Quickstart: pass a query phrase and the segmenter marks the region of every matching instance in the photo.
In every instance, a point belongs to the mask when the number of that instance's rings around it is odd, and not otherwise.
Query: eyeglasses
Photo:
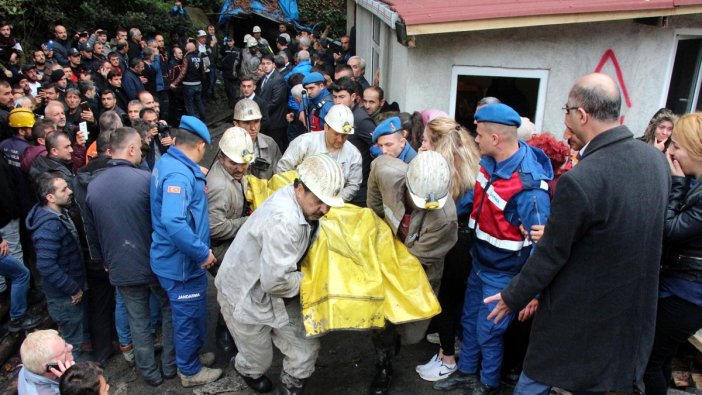
[[[562,109],[566,115],[572,110],[577,110],[581,108],[581,107],[576,106],[570,107],[567,103]]]

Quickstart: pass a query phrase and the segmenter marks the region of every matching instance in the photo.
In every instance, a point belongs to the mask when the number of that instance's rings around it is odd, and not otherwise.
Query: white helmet
[[[253,149],[253,143],[249,134],[246,130],[240,127],[231,127],[225,131],[219,142],[219,147],[222,153],[234,162],[240,164],[250,163],[254,160]]]
[[[242,99],[235,105],[234,112],[234,120],[239,121],[246,121],[257,120],[262,119],[262,115],[260,109],[258,105],[254,100],[250,99]]]
[[[450,186],[450,170],[448,164],[441,154],[434,151],[420,151],[410,163],[408,169],[406,177],[406,183],[412,200],[416,207],[423,209],[438,209],[442,208],[448,198]]]
[[[258,41],[253,37],[249,37],[246,42],[248,48],[254,47],[258,45]]]
[[[331,207],[342,207],[344,204],[341,194],[345,181],[343,172],[339,164],[327,154],[318,154],[306,157],[303,161],[297,168],[300,181],[324,203]]]
[[[338,104],[331,107],[324,119],[325,123],[331,127],[335,132],[343,134],[354,134],[354,117],[352,112],[346,105]]]
[[[258,26],[254,26],[252,30],[253,33],[261,33],[261,28]]]

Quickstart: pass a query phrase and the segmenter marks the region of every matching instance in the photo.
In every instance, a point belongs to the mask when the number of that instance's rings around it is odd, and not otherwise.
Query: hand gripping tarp
[[[394,235],[385,222],[369,209],[347,204],[342,208],[334,208],[321,220],[318,235],[302,263],[303,276],[300,294],[305,329],[308,336],[318,336],[333,330],[360,330],[384,327],[386,319],[396,324],[429,319],[440,312],[440,307],[420,263]],[[273,191],[292,182],[296,177],[296,172],[290,171],[275,176],[269,181],[247,176],[248,186],[247,196],[253,208],[258,207]]]

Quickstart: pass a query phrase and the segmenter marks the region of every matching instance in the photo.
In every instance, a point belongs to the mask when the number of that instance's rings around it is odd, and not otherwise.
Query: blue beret
[[[322,83],[326,82],[324,77],[321,73],[317,72],[313,72],[304,77],[302,84],[303,86],[308,84],[317,83]]]
[[[475,113],[474,117],[476,122],[488,122],[501,124],[511,126],[520,127],[522,120],[518,113],[510,107],[501,103],[494,104],[491,104],[481,108]]]
[[[401,121],[399,117],[395,116],[387,119],[380,123],[375,129],[372,136],[372,142],[376,143],[379,137],[386,135],[392,134],[396,132],[401,131]]]
[[[186,130],[195,134],[204,140],[207,144],[211,144],[211,139],[209,131],[207,127],[201,120],[196,117],[192,116],[185,115],[181,117],[179,128]]]

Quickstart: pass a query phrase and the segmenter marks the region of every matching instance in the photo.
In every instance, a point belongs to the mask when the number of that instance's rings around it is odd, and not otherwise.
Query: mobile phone
[[[84,101],[80,103],[81,111],[89,111],[90,109],[90,107],[87,101]]]
[[[48,373],[52,373],[51,370],[52,368],[58,370],[59,370],[59,365],[56,363],[50,363],[48,364],[47,365],[46,372]]]
[[[79,132],[83,134],[84,135],[86,140],[88,139],[89,135],[88,129],[87,126],[87,122],[84,121],[79,123]]]

